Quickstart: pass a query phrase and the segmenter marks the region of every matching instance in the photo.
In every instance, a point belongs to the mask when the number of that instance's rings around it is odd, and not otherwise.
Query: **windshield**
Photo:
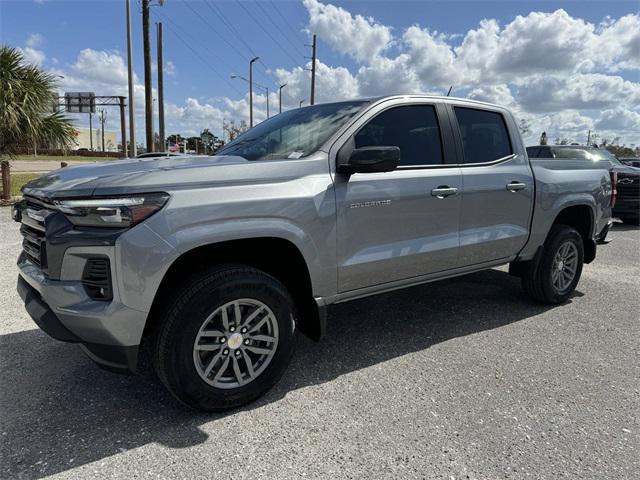
[[[243,134],[220,150],[216,155],[233,155],[240,156],[248,160],[258,160],[281,159],[285,158],[296,159],[310,155],[319,149],[322,145],[326,141],[356,113],[360,110],[367,101],[350,101],[312,106],[288,111],[277,115],[265,121]]]

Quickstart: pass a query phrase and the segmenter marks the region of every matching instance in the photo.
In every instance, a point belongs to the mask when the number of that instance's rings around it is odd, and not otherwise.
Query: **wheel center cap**
[[[228,342],[227,343],[228,347],[232,349],[236,349],[240,347],[242,345],[243,341],[243,336],[239,333],[235,332],[228,338]]]
[[[564,261],[560,261],[559,263],[558,261],[558,270],[563,270],[564,268]]]

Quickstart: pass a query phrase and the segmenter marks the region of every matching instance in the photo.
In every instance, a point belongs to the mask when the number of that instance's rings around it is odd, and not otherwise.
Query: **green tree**
[[[547,145],[548,139],[547,140],[547,135],[545,131],[543,131],[540,137],[539,144],[542,145]]]
[[[58,95],[55,89],[55,77],[36,66],[27,64],[22,53],[18,49],[0,44],[0,156],[10,156],[14,154],[17,147],[46,144],[51,147],[65,147],[75,140],[75,132],[70,120],[58,111],[52,112],[52,99]]]
[[[531,124],[527,119],[523,118],[520,119],[519,128],[520,132],[523,137],[528,135],[531,131]]]

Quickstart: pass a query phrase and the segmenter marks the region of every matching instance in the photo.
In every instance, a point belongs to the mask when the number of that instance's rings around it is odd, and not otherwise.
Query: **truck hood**
[[[99,195],[113,195],[159,191],[169,188],[179,188],[183,185],[191,186],[220,179],[220,173],[224,166],[243,166],[242,170],[246,176],[249,162],[240,156],[190,156],[129,159],[99,162],[63,168],[48,173],[27,183],[22,189],[24,194],[47,200],[84,197]],[[236,175],[226,175],[227,180],[232,181]]]
[[[626,165],[620,165],[612,168],[613,171],[618,173],[621,174],[625,174],[625,176],[640,176],[640,168],[635,167]]]

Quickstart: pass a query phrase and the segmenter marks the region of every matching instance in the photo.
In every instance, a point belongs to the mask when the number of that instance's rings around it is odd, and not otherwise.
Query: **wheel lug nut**
[[[250,340],[249,339],[245,339],[244,342],[245,345],[249,345],[250,344]]]
[[[234,332],[235,331],[235,327],[231,326],[233,327],[230,327],[230,332]]]
[[[225,343],[226,342],[226,338],[224,337],[223,336],[220,340],[221,343]]]
[[[243,334],[247,333],[247,329],[246,327],[241,329],[241,333]]]
[[[228,355],[229,351],[228,349],[224,349],[223,351],[223,355]]]
[[[240,356],[241,353],[240,350],[236,350],[235,353],[236,356]]]

